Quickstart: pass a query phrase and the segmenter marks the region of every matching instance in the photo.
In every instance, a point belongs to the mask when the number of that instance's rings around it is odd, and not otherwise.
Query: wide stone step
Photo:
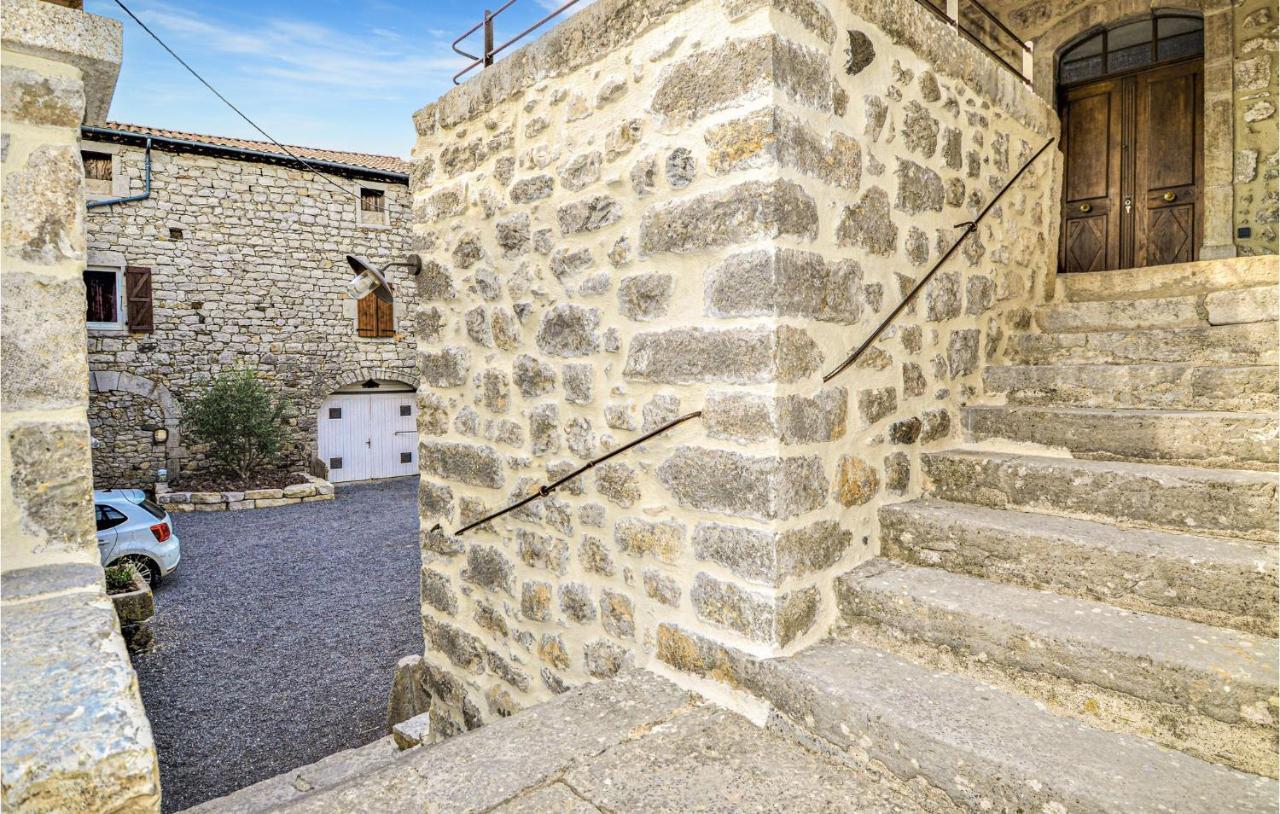
[[[938,665],[963,669],[1027,693],[1068,714],[1086,714],[1119,729],[1152,738],[1168,746],[1254,773],[1273,774],[1276,712],[1273,702],[1279,684],[1277,640],[1191,622],[1116,608],[1106,604],[1005,584],[941,570],[876,559],[837,579],[836,598],[843,619],[879,643],[902,647],[927,661],[939,657],[935,648],[945,649]]]
[[[1053,405],[1106,408],[1129,408],[1274,412],[1280,405],[1277,395],[1277,368],[1273,366],[1199,366],[1175,364],[1133,365],[1084,364],[992,366],[985,368],[983,375],[986,393],[1005,394],[1009,404]]]
[[[977,405],[963,409],[963,425],[973,441],[1000,439],[1066,449],[1079,458],[1143,461],[1240,469],[1274,470],[1277,457],[1278,419],[1274,413],[1251,413]]]
[[[1011,364],[1134,364],[1271,365],[1277,362],[1277,330],[1275,321],[1244,324],[1189,328],[1042,334],[1019,334],[1011,337],[1007,343],[1006,358]]]
[[[1060,298],[1075,302],[1183,296],[1263,286],[1277,286],[1279,266],[1274,256],[1260,256],[1201,261],[1123,270],[1057,275],[1057,284]]]
[[[885,557],[916,565],[938,567],[957,573],[1104,602],[1109,604],[1272,637],[1277,636],[1277,551],[1271,545],[1145,529],[1128,529],[1092,521],[1023,512],[999,510],[929,499],[883,506],[879,511],[881,552]]]
[[[1047,711],[1039,702],[960,675],[920,665],[852,641],[834,640],[817,645],[790,658],[767,662],[757,690],[795,727],[805,730],[858,761],[876,761],[901,778],[921,778],[970,810],[1005,812],[1071,812],[1075,814],[1258,814],[1277,811],[1278,788],[1275,780],[1243,773],[1158,746],[1137,736],[1104,731]]]
[[[1167,466],[1119,461],[1100,461],[979,451],[951,450],[921,455],[927,493],[940,499],[995,508],[1037,512],[1181,532],[1273,542],[1277,539],[1277,475],[1268,472]]]
[[[872,773],[831,760],[776,732],[765,731],[735,713],[721,709],[651,673],[632,669],[611,679],[578,688],[480,728],[433,745],[411,748],[388,761],[344,774],[340,781],[307,787],[317,776],[306,768],[277,778],[276,796],[263,795],[265,783],[202,805],[192,811],[336,814],[399,812],[526,814],[546,812],[665,811],[845,811],[872,814],[925,814],[915,790],[895,777]]]
[[[1050,333],[1094,332],[1198,327],[1273,321],[1277,320],[1277,287],[1271,285],[1214,292],[1203,295],[1075,302],[1055,302],[1038,308],[1034,320],[1043,332]]]

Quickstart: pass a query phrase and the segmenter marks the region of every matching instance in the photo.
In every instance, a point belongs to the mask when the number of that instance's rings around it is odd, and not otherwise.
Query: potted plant
[[[105,568],[106,586],[118,616],[122,633],[130,650],[143,650],[151,644],[152,636],[149,623],[155,612],[154,598],[150,586],[132,563],[123,563]]]

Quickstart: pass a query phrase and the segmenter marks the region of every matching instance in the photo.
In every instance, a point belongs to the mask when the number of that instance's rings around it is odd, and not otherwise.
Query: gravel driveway
[[[417,477],[339,487],[335,501],[239,512],[176,515],[175,522],[182,543],[183,563],[156,591],[155,649],[133,657],[158,750],[165,812],[178,811],[341,750],[366,744],[384,734],[384,716],[394,665],[401,656],[422,651],[418,590]]]

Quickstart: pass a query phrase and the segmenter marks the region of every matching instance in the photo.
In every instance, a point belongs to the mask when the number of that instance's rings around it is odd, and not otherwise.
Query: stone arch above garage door
[[[337,377],[331,386],[317,395],[325,397],[342,387],[371,380],[385,380],[402,382],[416,389],[418,382],[418,375],[416,370],[397,369],[377,367],[361,367],[347,372]]]
[[[107,371],[91,371],[89,382],[90,394],[126,393],[146,400],[158,409],[160,423],[168,432],[163,459],[172,479],[179,477],[179,464],[182,456],[180,423],[181,409],[180,404],[167,387],[150,379],[127,372]],[[109,439],[98,437],[107,433],[126,432],[130,428],[120,427],[100,427],[95,433],[95,441],[106,444]],[[142,486],[151,484],[131,484],[126,486]],[[95,466],[95,472],[101,471],[103,467]],[[111,488],[117,484],[102,484]]]

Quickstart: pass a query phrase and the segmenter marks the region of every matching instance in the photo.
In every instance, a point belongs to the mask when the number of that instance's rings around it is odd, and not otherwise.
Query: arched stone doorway
[[[317,415],[316,445],[317,469],[332,482],[372,480],[412,475],[417,473],[417,412],[416,387],[405,372],[376,368],[353,371],[340,379],[337,387],[322,399]]]
[[[985,4],[1034,46],[1033,84],[1038,96],[1057,102],[1059,59],[1070,46],[1094,31],[1151,16],[1154,11],[1199,14],[1203,22],[1204,52],[1202,101],[1205,123],[1203,134],[1203,203],[1202,236],[1197,253],[1200,260],[1235,256],[1233,162],[1236,123],[1233,118],[1233,5],[1205,0],[1093,0],[1071,3],[1054,3],[1031,0],[994,0]]]
[[[93,467],[95,488],[149,488],[155,484],[159,468],[166,469],[170,480],[178,480],[182,455],[179,404],[166,386],[129,372],[93,371],[90,375],[89,421],[93,443]],[[167,438],[159,444],[156,440],[156,430],[164,430]]]

